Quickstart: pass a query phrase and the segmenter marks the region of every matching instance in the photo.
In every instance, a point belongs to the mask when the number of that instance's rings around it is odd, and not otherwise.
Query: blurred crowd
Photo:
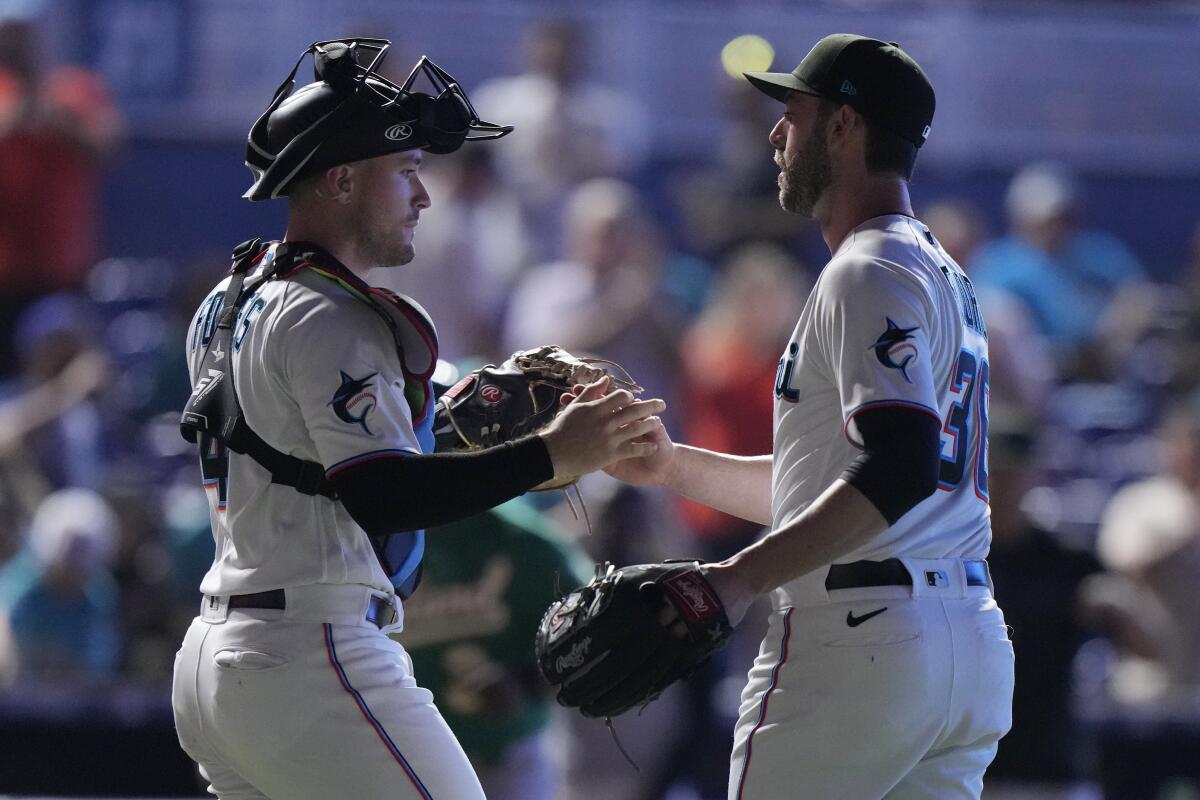
[[[1200,738],[1200,623],[1193,610],[1200,560],[1200,227],[1186,263],[1172,265],[1173,284],[1157,283],[1121,239],[1090,224],[1079,177],[1065,164],[1035,163],[1016,170],[1006,191],[1003,219],[989,219],[969,197],[925,198],[916,177],[918,213],[973,279],[988,326],[992,361],[990,491],[994,537],[991,568],[1018,656],[1014,724],[989,775],[996,786],[1056,788],[1083,781],[1125,786],[1115,797],[1156,797],[1184,774],[1162,753]],[[13,199],[0,219],[0,684],[12,692],[34,685],[164,687],[212,554],[207,505],[194,452],[178,434],[178,414],[188,394],[182,342],[194,308],[225,268],[212,260],[183,265],[102,253],[96,195],[106,157],[121,144],[122,120],[102,81],[86,69],[41,65],[28,24],[0,22],[0,196]],[[422,216],[412,265],[377,272],[375,283],[417,298],[438,323],[443,357],[465,370],[544,342],[614,360],[668,405],[667,426],[677,440],[734,453],[762,454],[771,448],[772,387],[779,356],[823,260],[815,231],[779,209],[767,137],[776,109],[741,81],[721,85],[727,117],[711,148],[684,167],[652,173],[637,102],[617,87],[594,85],[578,67],[587,42],[570,22],[552,21],[528,32],[525,73],[490,80],[471,93],[481,116],[518,124],[521,135],[426,162],[433,208]],[[532,562],[565,584],[585,580],[593,561],[637,562],[672,557],[723,558],[761,533],[755,526],[653,491],[634,489],[598,475],[581,482],[586,519],[560,494],[538,494],[431,539],[428,574],[411,604],[406,645],[496,797],[721,798],[738,693],[761,634],[753,612],[716,664],[615,729],[640,772],[629,767],[603,724],[557,715],[531,668],[528,641],[554,584],[529,576]],[[1110,774],[1130,719],[1139,721],[1138,736],[1166,736],[1128,776]]]

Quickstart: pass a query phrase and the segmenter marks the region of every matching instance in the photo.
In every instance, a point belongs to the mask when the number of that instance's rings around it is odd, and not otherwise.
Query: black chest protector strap
[[[255,433],[246,422],[235,391],[232,367],[233,329],[241,306],[257,287],[274,276],[279,268],[280,260],[276,259],[250,286],[245,286],[246,276],[264,251],[261,240],[255,239],[243,243],[235,249],[230,282],[224,297],[216,327],[205,348],[196,385],[183,413],[180,426],[183,437],[194,444],[204,435],[216,439],[232,451],[249,456],[270,473],[272,482],[291,487],[306,495],[321,495],[335,500],[337,495],[321,464],[292,456],[275,449]]]

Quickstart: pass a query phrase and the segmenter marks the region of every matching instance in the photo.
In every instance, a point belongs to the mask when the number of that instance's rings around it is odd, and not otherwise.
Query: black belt
[[[229,597],[229,608],[269,609],[282,610],[286,609],[286,601],[285,590],[277,589],[257,593],[241,595],[233,595]],[[391,602],[381,596],[372,596],[364,619],[380,628],[390,624],[395,620],[395,610]]]
[[[844,564],[831,564],[825,580],[825,588],[829,590],[885,586],[912,586],[913,576],[901,561],[893,558],[882,561],[861,561]],[[990,571],[985,559],[962,560],[967,586],[991,587]],[[925,581],[930,587],[948,582],[948,576],[937,570],[926,570],[924,576]]]

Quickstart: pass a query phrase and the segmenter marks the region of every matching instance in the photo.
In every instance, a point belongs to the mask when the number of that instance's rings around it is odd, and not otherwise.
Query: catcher
[[[185,436],[198,443],[215,544],[215,560],[200,586],[205,598],[176,658],[173,703],[178,738],[218,797],[230,798],[483,798],[478,779],[427,690],[418,685],[407,652],[386,634],[401,628],[405,599],[417,588],[424,551],[424,528],[470,516],[553,479],[563,480],[656,449],[641,439],[665,405],[659,400],[639,400],[592,372],[582,401],[539,426],[523,425],[511,441],[467,453],[434,452],[434,395],[431,377],[438,356],[434,325],[415,302],[367,285],[368,271],[410,262],[419,219],[431,204],[420,173],[425,154],[449,155],[468,141],[499,138],[511,129],[479,120],[460,83],[423,57],[403,84],[393,83],[377,71],[390,45],[386,40],[360,38],[317,42],[306,50],[251,130],[245,157],[254,177],[247,199],[287,198],[288,218],[285,242],[248,242],[236,251],[232,273],[203,301],[188,331],[188,363],[194,390],[180,422]],[[311,54],[316,80],[295,89],[296,70]]]

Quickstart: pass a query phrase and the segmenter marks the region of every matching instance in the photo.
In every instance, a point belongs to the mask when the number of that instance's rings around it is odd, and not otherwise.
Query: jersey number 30
[[[951,491],[957,488],[969,471],[974,473],[974,486],[977,496],[986,502],[988,498],[987,443],[988,433],[989,367],[987,359],[980,359],[971,351],[964,349],[960,352],[953,371],[950,390],[958,398],[951,405],[943,426],[943,453],[940,464],[939,489]],[[974,421],[978,426],[978,436],[971,437],[971,426]]]

